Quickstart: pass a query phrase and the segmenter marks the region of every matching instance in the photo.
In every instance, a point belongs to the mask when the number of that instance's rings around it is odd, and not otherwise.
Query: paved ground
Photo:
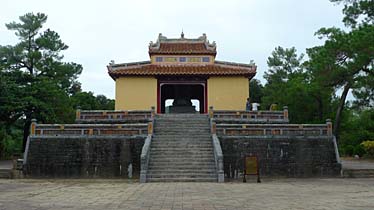
[[[0,169],[12,169],[13,165],[12,161],[10,160],[0,160]]]
[[[343,169],[374,169],[374,160],[357,159],[351,158],[344,158],[343,160],[342,158],[342,163]]]
[[[34,210],[55,209],[91,209],[96,210],[127,209],[247,209],[365,209],[374,209],[374,179],[291,179],[263,180],[262,184],[252,183],[150,183],[145,184],[133,183],[127,183],[123,180],[32,180],[28,179],[8,180],[4,179],[0,180],[0,209]]]

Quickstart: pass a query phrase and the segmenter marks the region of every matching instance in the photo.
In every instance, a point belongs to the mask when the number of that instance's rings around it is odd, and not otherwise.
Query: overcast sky
[[[168,37],[180,37],[182,28],[186,38],[194,38],[206,33],[210,41],[217,41],[217,60],[248,63],[253,59],[258,66],[256,78],[264,83],[263,74],[267,69],[266,60],[276,46],[289,47],[295,46],[301,54],[308,48],[322,43],[314,34],[319,28],[332,26],[343,27],[341,9],[341,5],[335,5],[327,0],[231,0],[227,1],[213,0],[190,0],[186,1],[170,0],[134,0],[130,1],[122,0],[89,1],[69,0],[58,1],[24,0],[2,0],[0,8],[0,45],[15,44],[17,40],[13,32],[7,30],[4,24],[13,21],[18,21],[18,17],[28,12],[42,12],[48,14],[48,20],[44,28],[50,28],[60,34],[61,38],[70,48],[64,52],[65,61],[71,61],[82,64],[84,68],[83,72],[79,79],[82,84],[83,90],[105,95],[110,98],[114,98],[114,81],[108,76],[106,66],[110,60],[120,63],[149,60],[148,45],[150,41],[156,41],[159,32]]]

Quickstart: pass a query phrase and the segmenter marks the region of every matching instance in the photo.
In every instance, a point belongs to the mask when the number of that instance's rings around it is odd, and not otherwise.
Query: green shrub
[[[361,144],[357,144],[359,145],[355,145],[353,153],[353,155],[359,155],[357,156],[361,157],[366,154],[366,152],[364,148]]]
[[[343,150],[345,155],[349,156],[353,156],[354,151],[355,147],[352,145],[347,145]]]
[[[5,129],[0,129],[0,149],[3,151],[0,151],[0,159],[7,159],[11,158],[13,154],[22,152],[21,151],[22,145],[22,132],[19,130],[14,129],[9,133],[6,132]]]
[[[374,157],[374,141],[365,141],[360,144],[364,149],[367,154],[372,157]]]

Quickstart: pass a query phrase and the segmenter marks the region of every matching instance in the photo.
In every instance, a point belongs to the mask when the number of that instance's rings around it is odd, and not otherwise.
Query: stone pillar
[[[213,106],[210,106],[209,109],[209,117],[212,118],[214,117],[214,113]]]
[[[155,107],[153,105],[151,108],[151,117],[154,118],[155,114]]]
[[[288,106],[284,106],[283,108],[284,120],[287,120],[288,122],[289,119]]]
[[[36,134],[36,130],[37,120],[36,119],[32,119],[31,122],[30,131],[30,135],[32,135],[32,136]]]
[[[331,119],[326,119],[327,130],[327,134],[328,136],[332,136],[333,135],[332,130],[332,124]]]
[[[211,125],[211,134],[216,134],[216,122],[212,122]]]
[[[76,111],[76,120],[80,120],[81,118],[81,109],[78,108]]]
[[[152,135],[153,133],[153,124],[154,123],[150,122],[148,124],[148,135]]]

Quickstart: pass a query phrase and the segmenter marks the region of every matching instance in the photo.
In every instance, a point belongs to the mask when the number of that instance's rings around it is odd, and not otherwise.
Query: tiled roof
[[[216,46],[215,42],[211,43],[207,40],[206,33],[195,39],[191,39],[185,38],[183,32],[180,38],[167,38],[160,33],[156,43],[151,42],[149,46],[149,54],[152,55],[156,54],[165,55],[173,55],[177,54],[182,55],[216,55]]]
[[[173,54],[173,55],[177,54],[198,55],[204,54],[212,55],[216,55],[216,50],[214,49],[209,49],[207,48],[205,43],[201,42],[194,43],[190,43],[186,42],[188,43],[160,43],[160,44],[159,48],[152,49],[152,48],[149,49],[149,53],[150,55],[155,54],[164,54],[162,55],[169,54]]]
[[[118,64],[114,66],[108,66],[108,72],[110,76],[114,79],[123,76],[158,76],[162,75],[169,76],[191,76],[195,75],[210,76],[240,76],[253,77],[256,73],[256,66],[252,66],[243,64],[239,64],[235,65],[233,63],[227,64],[223,62],[212,64],[169,64],[165,65],[161,64],[150,64],[128,65],[124,64],[122,65]]]

